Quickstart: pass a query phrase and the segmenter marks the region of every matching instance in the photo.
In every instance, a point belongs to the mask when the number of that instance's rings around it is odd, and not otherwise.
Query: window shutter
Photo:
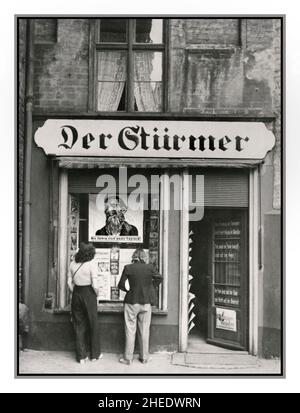
[[[249,193],[248,185],[248,172],[237,170],[219,170],[215,171],[194,171],[193,174],[204,174],[204,205],[207,207],[248,207],[248,191]],[[199,194],[201,194],[201,188],[196,188],[195,179],[193,179],[192,190],[193,201],[199,198]],[[198,198],[195,196],[198,195]]]
[[[191,175],[201,174],[204,175],[204,205],[207,207],[248,207],[249,179],[248,171],[219,169],[209,170],[190,169]],[[107,173],[114,176],[118,181],[118,172],[115,170],[102,170],[101,173],[97,169],[88,171],[79,169],[69,173],[69,193],[96,193],[100,190],[96,186],[96,181],[98,176]],[[192,179],[192,201],[198,200],[201,193],[201,188],[196,188],[196,180]],[[132,174],[128,172],[128,177]],[[135,172],[141,173],[139,170]]]

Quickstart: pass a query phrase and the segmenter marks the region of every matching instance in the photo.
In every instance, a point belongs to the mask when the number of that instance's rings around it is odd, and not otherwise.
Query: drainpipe
[[[29,291],[30,265],[30,226],[31,204],[31,190],[30,186],[31,174],[32,142],[33,126],[32,117],[33,95],[33,82],[34,60],[34,19],[27,19],[27,45],[26,56],[25,101],[25,142],[24,165],[24,188],[23,221],[23,281],[24,285],[23,290],[23,295],[24,303],[28,305]]]

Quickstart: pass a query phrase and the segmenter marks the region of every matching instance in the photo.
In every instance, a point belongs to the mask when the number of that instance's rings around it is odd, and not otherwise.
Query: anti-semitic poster
[[[143,198],[140,199],[138,203],[134,203],[135,209],[131,208],[127,204],[125,195],[108,195],[101,197],[96,194],[89,194],[89,241],[96,242],[141,243],[143,242],[143,219],[144,215],[143,208]]]

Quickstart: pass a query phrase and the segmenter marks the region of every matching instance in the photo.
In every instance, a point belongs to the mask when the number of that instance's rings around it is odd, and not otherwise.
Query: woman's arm
[[[91,284],[96,294],[97,296],[98,294],[98,288],[97,277],[98,279],[97,263],[94,261],[92,261],[91,264]]]
[[[68,286],[71,292],[73,292],[74,284],[73,285],[73,280],[71,272],[69,270],[67,285],[68,283]]]

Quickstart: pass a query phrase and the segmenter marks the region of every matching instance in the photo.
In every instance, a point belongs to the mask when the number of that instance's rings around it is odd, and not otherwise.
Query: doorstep
[[[180,365],[188,367],[204,368],[211,369],[237,369],[254,368],[260,366],[259,359],[256,357],[248,354],[220,353],[175,353],[172,356],[172,364],[176,365]]]

